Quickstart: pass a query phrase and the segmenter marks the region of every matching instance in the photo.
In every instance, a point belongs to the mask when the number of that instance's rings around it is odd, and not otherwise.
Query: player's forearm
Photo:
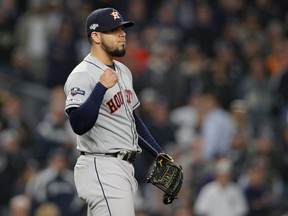
[[[164,151],[163,150],[161,147],[155,140],[143,122],[137,115],[134,111],[133,113],[135,119],[136,127],[136,128],[139,138],[138,142],[141,147],[155,156]]]
[[[74,132],[79,135],[82,135],[89,131],[94,125],[97,120],[99,114],[99,110],[105,93],[108,89],[102,85],[102,84],[98,82],[88,98],[87,99],[80,107],[72,110],[69,114],[69,118],[71,126]]]

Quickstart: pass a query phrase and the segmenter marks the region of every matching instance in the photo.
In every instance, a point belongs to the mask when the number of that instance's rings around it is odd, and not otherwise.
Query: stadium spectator
[[[235,131],[235,129],[232,121],[229,112],[224,109],[220,106],[217,94],[218,93],[208,90],[200,94],[200,102],[199,109],[201,117],[200,130],[203,142],[202,149],[202,153],[205,160],[211,160],[217,157],[227,155],[231,147],[232,141]]]
[[[78,216],[81,212],[84,204],[82,202],[78,197],[74,183],[73,172],[68,167],[68,155],[66,150],[61,148],[50,150],[49,154],[48,163],[47,167],[40,171],[35,178],[32,179],[27,183],[26,192],[29,197],[31,197],[31,210],[33,215],[40,206],[48,202],[56,205],[59,209],[62,216]]]
[[[247,107],[247,113],[248,119],[252,127],[254,135],[257,136],[261,131],[263,127],[267,127],[271,120],[272,98],[272,89],[264,62],[264,60],[260,57],[255,57],[250,60],[249,64],[248,73],[239,85],[237,90],[237,95],[236,97],[240,99],[244,99]]]
[[[249,210],[247,216],[270,216],[272,215],[272,211],[275,206],[272,192],[269,188],[265,182],[266,182],[267,175],[264,164],[253,164],[248,170],[248,182],[246,186],[244,188],[244,192],[249,206]]]
[[[14,186],[21,174],[25,168],[26,161],[28,161],[31,157],[30,152],[25,151],[21,146],[20,141],[21,143],[20,137],[18,131],[11,129],[5,129],[0,132],[0,179],[1,190],[0,203],[0,214],[5,214],[9,207],[9,203],[14,194],[13,193]]]
[[[24,195],[16,195],[18,196],[14,196],[10,201],[9,206],[9,216],[30,216],[31,214],[30,209],[31,211],[31,203],[30,198]]]
[[[195,211],[196,215],[214,216],[218,215],[225,216],[245,216],[248,210],[248,208],[245,197],[243,192],[238,185],[231,181],[230,175],[232,169],[232,165],[229,159],[223,158],[216,162],[215,167],[215,179],[211,182],[203,186],[195,202]]]
[[[15,25],[14,33],[16,42],[16,46],[23,49],[27,58],[28,68],[32,72],[32,76],[34,80],[43,84],[43,71],[46,63],[47,53],[48,38],[50,33],[49,28],[48,21],[46,16],[47,6],[44,0],[29,0],[28,9],[22,14],[20,16]]]
[[[51,92],[49,106],[42,118],[36,126],[34,133],[35,153],[37,160],[39,160],[41,167],[45,166],[46,161],[48,155],[51,150],[56,149],[60,147],[64,148],[70,152],[70,157],[69,161],[73,163],[75,159],[75,142],[73,141],[74,137],[73,133],[66,115],[65,114],[64,109],[65,97],[63,89],[61,86],[55,86]]]
[[[45,84],[47,87],[52,89],[54,86],[64,85],[67,78],[70,73],[77,62],[75,54],[75,38],[76,34],[75,25],[72,21],[67,18],[63,18],[60,24],[59,29],[56,34],[49,39],[48,44],[47,64],[44,70],[45,72]]]

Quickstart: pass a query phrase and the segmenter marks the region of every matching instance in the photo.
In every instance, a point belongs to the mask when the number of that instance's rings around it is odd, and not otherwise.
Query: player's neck
[[[106,53],[96,51],[98,52],[94,51],[96,50],[91,50],[90,55],[97,58],[99,60],[104,64],[107,65],[113,65],[113,59],[114,59],[113,57],[106,54]]]

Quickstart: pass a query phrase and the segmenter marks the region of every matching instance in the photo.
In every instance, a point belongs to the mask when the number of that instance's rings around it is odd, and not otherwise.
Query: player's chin
[[[126,50],[125,46],[122,47],[114,51],[114,56],[117,57],[121,57],[125,56],[126,52]]]

